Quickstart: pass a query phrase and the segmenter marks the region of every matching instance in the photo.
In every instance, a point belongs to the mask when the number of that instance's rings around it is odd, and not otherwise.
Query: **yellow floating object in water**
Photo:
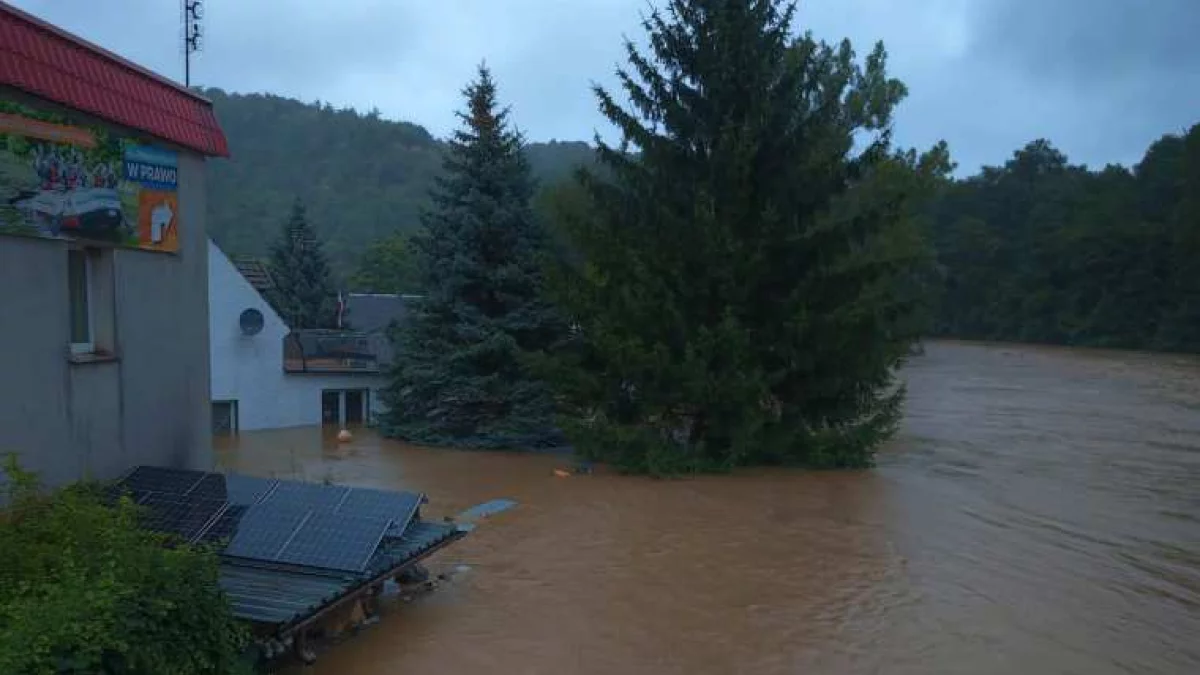
[[[337,436],[337,440],[343,443],[351,441],[353,437],[350,431],[346,429],[343,429],[338,432]]]
[[[554,469],[554,475],[561,478],[569,477],[571,474],[567,471],[560,469]]]

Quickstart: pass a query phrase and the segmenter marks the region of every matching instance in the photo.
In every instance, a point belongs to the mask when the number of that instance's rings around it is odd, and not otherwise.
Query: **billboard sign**
[[[100,242],[158,251],[175,252],[179,251],[178,158],[174,152],[115,135],[102,128],[68,125],[59,117],[0,100],[0,232]]]

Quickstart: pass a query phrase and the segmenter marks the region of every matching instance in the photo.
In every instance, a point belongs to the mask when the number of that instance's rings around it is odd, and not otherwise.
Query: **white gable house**
[[[211,367],[211,395],[214,432],[221,433],[325,424],[338,425],[371,424],[382,409],[379,392],[386,385],[385,364],[376,356],[383,337],[345,331],[292,331],[238,267],[210,240],[208,246],[208,277]]]

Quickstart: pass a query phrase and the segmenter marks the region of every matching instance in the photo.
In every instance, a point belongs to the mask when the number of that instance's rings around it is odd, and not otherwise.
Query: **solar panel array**
[[[225,477],[220,474],[211,473],[205,475],[190,488],[186,494],[187,496],[211,500],[227,501],[227,490],[225,481]]]
[[[197,498],[193,499],[186,495],[176,495],[157,492],[148,492],[143,495],[138,504],[147,508],[143,520],[144,526],[157,531],[176,534],[190,542],[197,538],[209,523],[225,505],[224,500]]]
[[[275,560],[279,554],[308,515],[306,511],[295,509],[275,509],[267,507],[251,507],[246,511],[238,525],[236,533],[225,550],[226,555],[272,561]]]
[[[416,514],[421,502],[421,496],[412,493],[387,491],[359,488],[350,490],[336,512],[391,520],[391,524],[388,530],[388,536],[400,536]]]
[[[350,571],[362,571],[378,547],[391,521],[387,519],[351,516],[330,513],[310,512],[304,522],[297,528],[293,537],[275,557],[279,562]]]
[[[136,469],[122,481],[123,486],[135,493],[150,492],[157,492],[182,495],[187,494],[190,490],[210,475],[206,472],[186,470],[167,469],[159,467],[142,466]]]
[[[349,489],[344,487],[338,487],[292,481],[279,481],[276,487],[261,502],[289,507],[333,511],[339,506]]]
[[[419,494],[328,485],[152,467],[138,467],[120,483],[146,511],[145,525],[152,529],[175,534],[191,542],[226,543],[223,555],[268,562],[358,572],[366,568],[384,537],[400,537],[415,516],[424,496]]]
[[[236,474],[224,475],[228,499],[230,503],[247,506],[255,504],[264,496],[274,488],[278,481],[274,480]]]
[[[197,542],[208,544],[220,544],[227,543],[238,531],[240,522],[244,514],[248,510],[247,506],[230,503],[211,525],[198,537]]]

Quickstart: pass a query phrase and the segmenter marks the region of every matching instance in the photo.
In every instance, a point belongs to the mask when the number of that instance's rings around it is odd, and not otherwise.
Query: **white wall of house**
[[[373,417],[383,411],[378,391],[387,383],[385,376],[368,374],[288,374],[283,371],[283,340],[290,329],[259,293],[241,274],[222,251],[210,240],[208,246],[211,371],[211,398],[213,402],[237,401],[238,430],[245,431],[322,424],[322,391],[369,389],[369,414]],[[264,318],[264,328],[254,336],[243,335],[239,322],[240,313],[249,308],[259,309]]]

